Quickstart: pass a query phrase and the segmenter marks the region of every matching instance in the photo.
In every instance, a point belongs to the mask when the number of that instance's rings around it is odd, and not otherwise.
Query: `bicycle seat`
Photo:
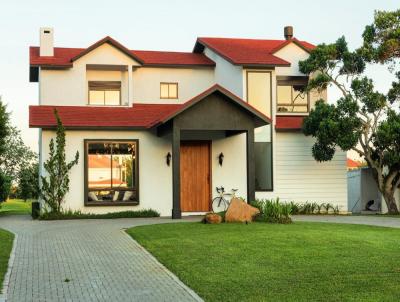
[[[238,191],[238,189],[232,189],[233,193],[234,192]]]

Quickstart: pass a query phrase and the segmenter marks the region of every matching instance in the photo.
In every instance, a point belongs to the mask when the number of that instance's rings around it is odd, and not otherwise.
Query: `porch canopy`
[[[212,140],[212,134],[216,132],[221,133],[226,137],[237,134],[246,133],[247,187],[247,200],[253,200],[255,197],[255,172],[254,149],[254,128],[260,127],[271,123],[270,119],[259,111],[241,99],[219,85],[215,85],[201,94],[195,97],[167,116],[156,126],[158,135],[163,136],[171,136],[172,146],[173,199],[173,203],[172,218],[181,218],[180,185],[180,146],[181,140],[195,139],[201,136],[203,140],[209,135]]]

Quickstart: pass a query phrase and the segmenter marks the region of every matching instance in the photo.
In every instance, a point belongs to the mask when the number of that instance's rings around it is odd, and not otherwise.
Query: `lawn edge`
[[[131,239],[134,243],[135,244],[141,248],[145,254],[146,254],[156,262],[160,265],[170,278],[172,279],[180,286],[192,296],[195,301],[204,301],[198,294],[181,280],[163,264],[152,254],[145,248],[136,241],[132,236],[127,233],[127,230],[130,229],[137,227],[135,226],[126,229],[122,229],[121,232]],[[1,299],[0,302],[2,302]]]
[[[0,302],[4,302],[7,301],[8,290],[10,282],[11,273],[14,262],[15,256],[16,247],[18,238],[18,234],[8,231],[13,234],[14,238],[13,239],[13,245],[9,257],[7,270],[3,280],[3,285],[0,294]]]

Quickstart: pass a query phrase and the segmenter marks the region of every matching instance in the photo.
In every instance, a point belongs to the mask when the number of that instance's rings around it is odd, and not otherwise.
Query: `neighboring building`
[[[259,198],[279,198],[285,201],[332,203],[347,212],[346,153],[338,151],[331,162],[318,163],[312,158],[311,150],[314,140],[300,132],[303,119],[319,98],[326,99],[326,92],[303,94],[299,92],[309,79],[298,71],[298,62],[307,58],[314,45],[293,38],[291,27],[286,27],[284,40],[231,39],[225,38],[198,38],[192,52],[175,52],[130,50],[108,36],[87,48],[53,48],[53,28],[42,28],[40,32],[40,47],[30,47],[30,81],[39,83],[39,106],[30,106],[30,127],[40,128],[39,140],[40,167],[48,156],[50,139],[55,136],[55,120],[53,112],[56,107],[66,129],[66,155],[71,160],[77,149],[81,155],[78,165],[71,170],[70,190],[63,208],[97,213],[152,208],[157,210],[164,216],[179,218],[183,214],[209,212],[211,198],[216,195],[215,187],[238,188],[237,194],[248,200]],[[46,175],[42,167],[40,174]]]

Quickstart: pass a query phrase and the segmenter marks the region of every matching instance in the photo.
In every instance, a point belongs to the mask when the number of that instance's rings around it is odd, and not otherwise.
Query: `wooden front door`
[[[181,212],[202,212],[210,210],[211,195],[210,186],[210,142],[206,141],[182,141],[180,148],[180,192]]]

